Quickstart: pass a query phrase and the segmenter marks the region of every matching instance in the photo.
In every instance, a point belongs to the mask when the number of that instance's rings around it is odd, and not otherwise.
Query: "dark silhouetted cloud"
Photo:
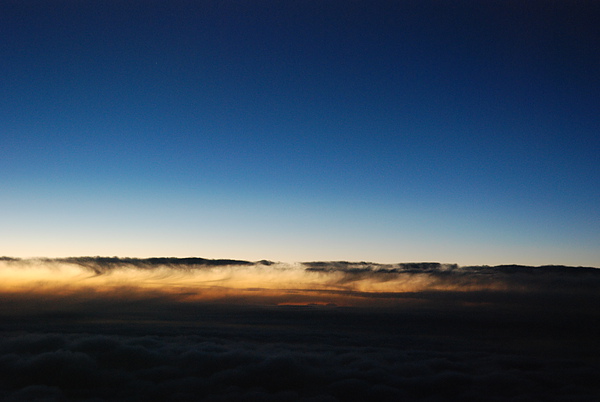
[[[302,314],[246,310],[258,323],[233,326],[205,323],[191,327],[184,325],[89,325],[80,327],[79,331],[45,332],[3,332],[0,341],[0,397],[5,400],[26,400],[31,398],[77,400],[288,400],[307,401],[418,400],[594,400],[598,395],[596,362],[554,352],[548,346],[541,352],[531,349],[489,344],[475,333],[461,337],[449,323],[429,323],[407,320],[401,325],[384,316],[369,317],[351,312],[332,315]],[[233,323],[234,311],[224,312]],[[491,331],[484,328],[483,334],[489,336]]]

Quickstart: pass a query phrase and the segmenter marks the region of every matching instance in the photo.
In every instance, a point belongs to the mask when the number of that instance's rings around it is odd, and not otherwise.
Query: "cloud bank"
[[[600,396],[597,373],[600,368],[600,311],[600,269],[556,266],[534,267],[517,266],[471,267],[433,263],[380,264],[361,262],[310,262],[295,264],[206,259],[86,257],[23,260],[5,257],[0,260],[0,400],[161,400],[356,401],[369,400],[396,401],[493,400],[594,401]]]
[[[455,264],[422,263],[381,264],[362,262],[309,262],[294,264],[275,263],[270,261],[210,260],[199,258],[157,258],[77,257],[58,259],[31,259],[23,260],[4,257],[0,260],[0,291],[6,295],[44,295],[48,297],[71,297],[84,293],[90,298],[125,299],[161,297],[180,302],[217,302],[231,304],[279,305],[304,304],[398,308],[416,303],[436,303],[440,300],[455,303],[503,303],[507,304],[544,303],[549,299],[560,298],[564,307],[581,308],[578,303],[597,302],[596,292],[600,287],[600,270],[588,267],[545,266],[533,267],[515,265],[462,267]]]

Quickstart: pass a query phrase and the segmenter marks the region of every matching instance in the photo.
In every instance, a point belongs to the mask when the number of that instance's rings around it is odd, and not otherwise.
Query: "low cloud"
[[[578,308],[582,304],[599,302],[600,269],[585,267],[548,266],[534,267],[514,265],[461,267],[455,264],[421,263],[382,264],[363,262],[310,262],[295,264],[274,263],[269,261],[211,260],[199,258],[158,258],[76,257],[57,259],[34,259],[22,260],[4,257],[0,261],[0,292],[6,296],[41,295],[52,298],[70,297],[79,298],[86,294],[88,299],[97,298],[132,300],[161,298],[182,302],[213,302],[269,305],[313,304],[364,307],[405,307],[409,300],[433,303],[440,301],[458,303],[503,303],[508,304],[543,303],[553,298],[562,301],[562,307]]]
[[[378,324],[373,328],[343,330],[349,319],[356,325],[373,323],[362,315],[336,316],[338,323],[326,324],[323,317],[316,317],[320,327],[311,329],[289,323],[290,315],[273,320],[273,326],[258,325],[234,327],[206,325],[195,328],[156,326],[142,328],[89,326],[81,329],[94,329],[101,333],[67,332],[55,333],[33,332],[4,333],[0,341],[0,397],[4,400],[29,400],[38,399],[61,400],[190,400],[229,401],[235,400],[360,401],[375,398],[382,401],[461,400],[593,400],[598,394],[595,364],[583,360],[529,352],[517,353],[509,348],[490,347],[475,337],[464,339],[474,343],[466,349],[457,339],[456,334],[431,336],[428,330],[421,337],[417,331],[394,334],[380,330],[397,330],[402,327]],[[111,334],[116,328],[125,333]]]
[[[579,267],[471,266],[431,263],[380,264],[363,262],[310,262],[298,264],[220,260],[163,258],[147,259],[92,257],[23,260],[5,257],[0,259],[0,400],[187,400],[230,401],[234,400],[347,401],[374,399],[385,401],[460,400],[512,401],[517,400],[597,400],[600,390],[597,381],[600,328],[600,269]]]

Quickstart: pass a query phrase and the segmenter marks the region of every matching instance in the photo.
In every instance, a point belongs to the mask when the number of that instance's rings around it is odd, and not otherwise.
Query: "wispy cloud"
[[[517,265],[492,267],[484,266],[461,267],[455,264],[417,263],[382,264],[362,262],[310,262],[294,264],[273,263],[269,261],[211,260],[199,258],[156,258],[78,257],[55,259],[13,259],[5,257],[0,262],[1,291],[6,295],[29,294],[43,294],[51,298],[85,293],[90,297],[129,298],[152,294],[184,302],[217,301],[225,303],[284,304],[313,304],[349,306],[406,305],[408,299],[434,302],[442,299],[473,303],[519,303],[523,300],[536,301],[559,296],[570,305],[575,302],[596,301],[597,290],[600,286],[600,270],[594,268],[555,266],[530,267]]]

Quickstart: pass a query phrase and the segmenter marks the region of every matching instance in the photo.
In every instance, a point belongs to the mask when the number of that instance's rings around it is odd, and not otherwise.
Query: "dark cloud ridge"
[[[490,272],[494,271],[508,273],[540,273],[547,272],[558,273],[579,274],[592,271],[600,273],[600,269],[593,267],[554,265],[531,266],[514,264],[491,266],[486,265],[472,266],[460,266],[457,264],[448,264],[436,262],[417,262],[390,264],[385,264],[369,262],[327,261],[317,261],[315,262],[303,262],[302,264],[312,271],[325,271],[366,272],[370,271],[393,272],[419,273],[438,272],[463,272],[467,271],[474,272]]]
[[[16,263],[20,262],[35,261],[50,263],[58,263],[75,264],[91,270],[97,274],[101,274],[114,269],[126,267],[133,267],[141,269],[150,269],[158,267],[167,267],[177,269],[188,269],[208,267],[232,266],[272,265],[271,261],[263,260],[258,262],[230,259],[208,259],[197,257],[188,257],[184,258],[170,257],[137,258],[127,257],[85,256],[77,257],[24,259],[9,257],[0,257],[0,261],[12,262]]]
[[[474,266],[460,266],[456,264],[433,262],[414,262],[391,264],[385,264],[373,262],[327,261],[313,261],[300,263],[309,271],[316,271],[331,272],[335,271],[356,272],[370,272],[374,271],[389,272],[423,273],[430,272],[454,272],[458,270],[478,272],[500,271],[506,273],[540,273],[544,272],[565,273],[575,275],[591,271],[600,272],[599,268],[591,267],[556,265],[530,266],[516,264],[491,266],[486,265]],[[105,269],[115,268],[121,266],[132,266],[142,268],[150,268],[158,266],[179,267],[195,267],[272,265],[276,262],[266,260],[254,261],[230,259],[209,259],[198,257],[153,257],[149,258],[93,256],[86,256],[59,258],[43,258],[25,259],[6,256],[0,256],[0,261],[11,262],[19,262],[34,261],[76,264],[86,267],[101,267]]]

